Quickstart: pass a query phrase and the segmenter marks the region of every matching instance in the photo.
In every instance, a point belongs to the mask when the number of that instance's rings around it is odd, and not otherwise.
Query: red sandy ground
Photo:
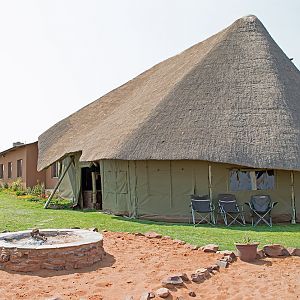
[[[139,300],[144,291],[154,291],[160,287],[160,281],[169,275],[185,272],[189,275],[197,269],[213,264],[220,255],[204,253],[200,250],[191,250],[185,245],[181,245],[169,239],[148,239],[143,236],[135,236],[131,234],[105,232],[104,237],[104,247],[107,253],[105,260],[93,267],[74,272],[59,271],[43,272],[32,274],[26,274],[8,273],[0,270],[0,299],[87,299],[94,300],[103,299],[124,300],[126,295],[132,295],[135,300]],[[246,263],[238,260],[227,269],[223,269],[205,281],[199,284],[191,282],[186,283],[183,287],[173,290],[167,299],[175,300],[180,296],[184,299],[300,299],[300,257],[290,257],[272,259],[268,258],[260,260],[254,263]],[[193,298],[188,295],[189,290],[193,290],[197,295]]]

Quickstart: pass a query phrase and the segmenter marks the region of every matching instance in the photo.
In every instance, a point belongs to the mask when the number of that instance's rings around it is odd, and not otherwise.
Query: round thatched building
[[[102,209],[133,216],[166,219],[187,219],[189,212],[189,194],[209,194],[214,200],[219,193],[234,193],[240,203],[246,202],[253,194],[268,194],[278,203],[273,214],[282,220],[295,220],[300,218],[300,72],[275,42],[260,21],[254,16],[247,16],[240,19],[224,30],[177,55],[158,64],[130,81],[56,124],[39,137],[39,170],[43,169],[56,161],[63,161],[66,167],[70,156],[75,160],[67,172],[73,197],[82,204],[89,191],[97,189],[102,192],[99,198],[94,197],[92,202],[102,204]]]

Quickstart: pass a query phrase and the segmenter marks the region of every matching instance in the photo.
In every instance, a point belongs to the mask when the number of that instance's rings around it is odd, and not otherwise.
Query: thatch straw
[[[82,151],[81,161],[89,161],[107,159],[141,160],[147,159],[164,160],[203,160],[236,164],[253,167],[300,170],[300,73],[271,37],[260,21],[254,16],[248,16],[240,19],[218,34],[159,64],[53,126],[39,137],[39,169],[42,169],[69,153]]]

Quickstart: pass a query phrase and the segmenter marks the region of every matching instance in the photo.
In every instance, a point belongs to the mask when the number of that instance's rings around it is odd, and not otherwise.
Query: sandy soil
[[[107,253],[105,260],[99,264],[91,268],[73,272],[60,271],[42,272],[34,274],[19,274],[0,271],[0,299],[56,299],[88,299],[92,300],[101,299],[123,300],[128,295],[134,296],[134,300],[139,300],[141,295],[145,291],[154,291],[161,286],[160,281],[169,275],[184,272],[189,275],[197,269],[213,264],[220,255],[216,254],[206,254],[199,250],[191,250],[185,245],[180,245],[172,240],[156,239],[148,239],[142,236],[135,236],[131,234],[105,232],[104,237],[104,246]],[[172,291],[168,299],[176,299],[181,296],[185,299],[300,299],[300,257],[290,257],[272,259],[268,258],[260,260],[253,264],[238,261],[232,264],[228,269],[222,270],[200,284],[189,282],[182,287]],[[188,296],[189,289],[197,293],[195,298]]]

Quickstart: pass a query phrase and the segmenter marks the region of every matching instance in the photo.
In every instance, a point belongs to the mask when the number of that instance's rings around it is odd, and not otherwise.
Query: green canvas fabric
[[[276,181],[274,190],[239,191],[233,192],[229,190],[229,170],[232,168],[239,168],[233,165],[225,164],[212,163],[212,182],[213,200],[217,201],[218,194],[225,193],[229,193],[235,195],[239,204],[245,204],[245,202],[249,202],[252,195],[266,194],[271,196],[272,201],[278,202],[273,211],[272,214],[274,216],[274,220],[286,221],[290,221],[292,208],[291,203],[291,186],[290,171],[279,170],[275,170],[275,181]],[[246,205],[244,210],[249,211]]]
[[[102,173],[104,177],[103,198],[103,209],[119,212],[128,212],[129,216],[154,215],[163,215],[188,217],[190,213],[190,195],[196,192],[200,194],[208,194],[208,176],[207,178],[208,163],[197,161],[137,161],[129,162],[127,166],[117,161],[109,161],[103,161],[103,168]]]
[[[82,163],[79,162],[80,155],[79,154],[75,155],[74,154],[74,159],[60,185],[59,189],[61,197],[65,198],[66,199],[72,200],[74,205],[77,205],[80,199],[81,195],[81,171]],[[60,175],[61,176],[62,175],[64,170],[66,169],[69,164],[71,160],[71,156],[67,156],[62,162],[62,169]]]
[[[249,201],[252,195],[263,194],[267,194],[271,196],[272,200],[278,202],[278,204],[273,211],[274,220],[285,221],[290,221],[292,209],[291,198],[291,190],[290,171],[275,170],[276,178],[275,189],[266,191],[241,191],[233,192],[229,190],[229,169],[239,167],[234,165],[215,163],[210,163],[202,161],[156,161],[152,160],[144,161],[117,161],[108,160],[103,162],[104,167],[103,174],[104,178],[103,199],[103,208],[116,213],[125,213],[133,217],[146,217],[153,218],[178,217],[187,220],[190,213],[190,194],[197,194],[202,195],[209,194],[209,164],[211,167],[211,185],[212,198],[217,206],[217,202],[218,194],[225,193],[231,193],[236,195],[239,204],[244,204]],[[300,197],[300,173],[296,172],[295,179],[295,184],[299,189],[295,187],[296,199]],[[296,200],[296,206],[299,207],[299,201]],[[246,205],[244,210],[248,211]]]
[[[99,162],[102,182],[102,192],[103,210],[118,214],[125,214],[132,218],[143,217],[157,219],[179,219],[187,221],[190,215],[190,194],[206,195],[211,192],[213,200],[217,206],[218,194],[225,193],[235,194],[239,205],[250,201],[251,195],[264,194],[270,195],[273,201],[279,202],[273,211],[274,221],[290,221],[292,213],[292,203],[291,171],[275,170],[275,189],[266,191],[240,191],[232,192],[229,188],[229,170],[233,168],[239,168],[239,166],[201,161],[180,160],[176,161],[157,161],[153,160],[139,161],[105,160]],[[75,204],[79,202],[81,191],[80,187],[81,179],[81,167],[86,165],[79,162],[79,154],[75,159],[61,185],[60,189],[63,197],[74,199]],[[297,219],[300,220],[300,172],[294,172],[294,185]],[[63,168],[67,167],[70,157],[63,160]],[[211,172],[211,190],[209,186],[209,168]],[[248,216],[249,216],[248,206],[244,206]]]
[[[294,172],[294,183],[295,197],[296,211],[297,221],[300,222],[300,172]]]

